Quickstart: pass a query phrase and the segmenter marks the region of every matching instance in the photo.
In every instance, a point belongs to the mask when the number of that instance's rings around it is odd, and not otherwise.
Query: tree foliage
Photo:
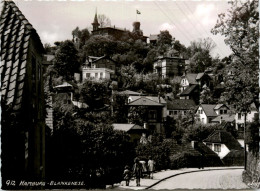
[[[232,56],[231,65],[235,70],[233,75],[227,76],[225,82],[226,90],[221,98],[235,107],[237,112],[249,113],[250,107],[252,103],[258,100],[258,63],[259,59],[258,48],[259,32],[258,30],[259,22],[258,1],[254,0],[252,1],[231,1],[230,4],[231,6],[229,10],[227,15],[223,13],[219,15],[218,20],[215,26],[212,30],[213,34],[220,34],[225,36],[225,43],[230,46],[233,53]]]
[[[58,49],[56,52],[54,62],[54,67],[60,76],[64,77],[64,79],[69,80],[73,79],[73,76],[75,72],[78,72],[80,64],[79,61],[78,52],[75,47],[72,41],[67,40],[63,42],[62,42],[58,48]]]

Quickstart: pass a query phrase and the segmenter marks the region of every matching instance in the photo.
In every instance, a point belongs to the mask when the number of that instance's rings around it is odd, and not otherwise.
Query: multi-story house
[[[195,109],[196,104],[195,103],[193,100],[185,100],[179,99],[175,99],[173,100],[167,100],[167,116],[170,116],[176,118],[180,116],[184,116],[185,115],[193,109]]]
[[[244,130],[245,114],[243,113],[235,113],[235,127],[238,132],[238,140],[240,144],[244,147]],[[258,115],[259,112],[254,102],[253,104],[252,102],[251,107],[251,111],[247,113],[246,117],[246,121],[247,123],[252,122],[253,122],[255,115]]]
[[[200,104],[198,108],[196,110],[197,116],[197,120],[204,124],[212,123],[217,121],[211,121],[214,119],[218,116],[225,115],[227,115],[230,111],[230,109],[224,104]]]
[[[185,59],[183,58],[177,57],[173,55],[169,55],[165,56],[162,56],[157,58],[154,63],[153,65],[153,69],[154,73],[158,74],[161,78],[172,78],[176,76],[180,76],[183,74],[185,66]]]
[[[164,132],[163,125],[163,121],[166,117],[167,110],[166,109],[166,102],[163,98],[152,96],[130,96],[128,100],[128,106],[131,110],[131,107],[141,107],[145,108],[144,115],[145,115],[143,120],[144,120],[146,124],[146,128],[151,134],[154,133],[159,133],[163,134]]]
[[[45,179],[45,127],[44,104],[43,81],[42,74],[43,70],[42,66],[43,60],[44,49],[39,36],[34,28],[28,21],[13,1],[3,1],[2,5],[1,20],[1,28],[0,32],[1,40],[1,65],[0,69],[1,79],[1,104],[2,108],[1,131],[2,150],[1,154],[2,166],[1,170],[2,182],[2,188],[6,188],[6,180],[19,180],[32,179],[37,182]],[[13,188],[18,188],[14,186]]]
[[[212,80],[210,76],[206,73],[186,73],[181,77],[180,86],[180,99],[193,99],[198,105],[200,97],[200,92],[203,86],[204,85],[205,85],[206,83],[207,87],[212,88]]]
[[[107,56],[98,57],[88,56],[86,61],[82,69],[82,78],[84,82],[84,79],[92,78],[95,79],[110,79],[113,74],[115,74],[116,65],[114,60],[113,60]]]

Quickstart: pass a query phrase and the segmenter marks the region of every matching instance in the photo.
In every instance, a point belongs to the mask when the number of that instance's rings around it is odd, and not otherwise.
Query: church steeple
[[[93,23],[92,22],[93,27],[93,31],[97,30],[100,24],[98,23],[97,14],[97,8],[96,11]]]

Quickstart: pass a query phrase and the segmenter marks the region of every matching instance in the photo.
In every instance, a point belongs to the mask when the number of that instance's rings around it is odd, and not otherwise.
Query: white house
[[[239,143],[244,147],[244,125],[245,117],[244,119],[245,115],[242,113],[236,113],[235,116],[235,127],[237,131],[238,129],[238,135],[239,133],[238,139]],[[258,109],[257,109],[255,104],[253,102],[251,105],[251,110],[248,114],[247,112],[246,118],[246,122],[248,122],[246,123],[253,122],[255,115],[259,114],[258,113]]]
[[[228,132],[224,130],[216,130],[208,136],[204,141],[203,139],[203,143],[207,146],[213,151],[222,159],[232,150],[241,150],[242,148],[238,141]]]
[[[212,119],[213,119],[218,116],[214,109],[216,105],[214,104],[200,104],[197,109],[196,111],[197,117],[196,117],[198,121],[204,124],[206,124],[211,123]]]
[[[236,129],[239,131],[243,131],[244,127],[244,123],[245,119],[244,117],[245,117],[243,113],[236,113],[235,116]],[[253,102],[251,105],[251,110],[248,114],[247,112],[246,121],[247,122],[253,122],[253,120],[256,114],[258,114],[258,111],[255,104]]]
[[[88,78],[101,79],[110,79],[111,77],[111,75],[115,74],[115,61],[114,61],[110,58],[108,56],[104,56],[100,57],[88,56],[86,62],[84,65],[82,69],[82,78],[83,80]]]

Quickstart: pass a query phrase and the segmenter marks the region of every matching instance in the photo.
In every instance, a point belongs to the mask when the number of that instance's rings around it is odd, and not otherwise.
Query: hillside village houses
[[[203,86],[206,86],[213,90],[213,84],[215,77],[209,69],[199,73],[187,73],[185,69],[188,62],[177,52],[172,47],[166,54],[159,57],[153,62],[153,72],[162,78],[168,78],[171,80],[177,80],[179,84],[179,91],[178,96],[174,99],[167,97],[162,97],[155,95],[146,95],[142,93],[133,91],[129,89],[117,92],[127,96],[126,104],[128,109],[141,107],[146,108],[146,113],[143,125],[139,124],[121,123],[113,123],[114,129],[125,131],[131,136],[131,141],[136,142],[144,135],[148,135],[154,133],[165,134],[164,123],[168,116],[177,119],[190,113],[190,111],[195,109],[196,122],[206,125],[228,123],[235,124],[235,128],[239,131],[243,122],[243,117],[239,114],[235,114],[226,104],[210,104],[198,103]],[[86,62],[82,64],[81,83],[86,79],[98,80],[111,79],[115,73],[117,64],[113,59],[106,55],[99,57],[92,55],[87,57]],[[223,131],[215,132],[202,142],[201,148],[205,149],[203,145],[205,145],[214,152],[223,160],[228,154],[231,156],[234,149],[240,152],[241,145],[243,148],[243,136],[238,137],[238,141],[234,138],[229,138],[233,136],[224,130]],[[93,35],[110,35],[118,38],[123,34],[129,34],[129,31],[111,27],[100,28],[95,15],[93,26]],[[87,108],[87,104],[80,102],[76,103],[73,97],[73,91],[70,90],[67,98],[70,99],[71,103],[80,108]],[[133,31],[139,32],[141,40],[148,39],[142,35],[139,22],[135,22]],[[253,116],[258,112],[255,108],[248,116],[247,120],[252,122]],[[156,43],[157,38],[151,35],[150,43]],[[78,42],[74,36],[74,42]],[[57,90],[62,88],[58,85]]]

